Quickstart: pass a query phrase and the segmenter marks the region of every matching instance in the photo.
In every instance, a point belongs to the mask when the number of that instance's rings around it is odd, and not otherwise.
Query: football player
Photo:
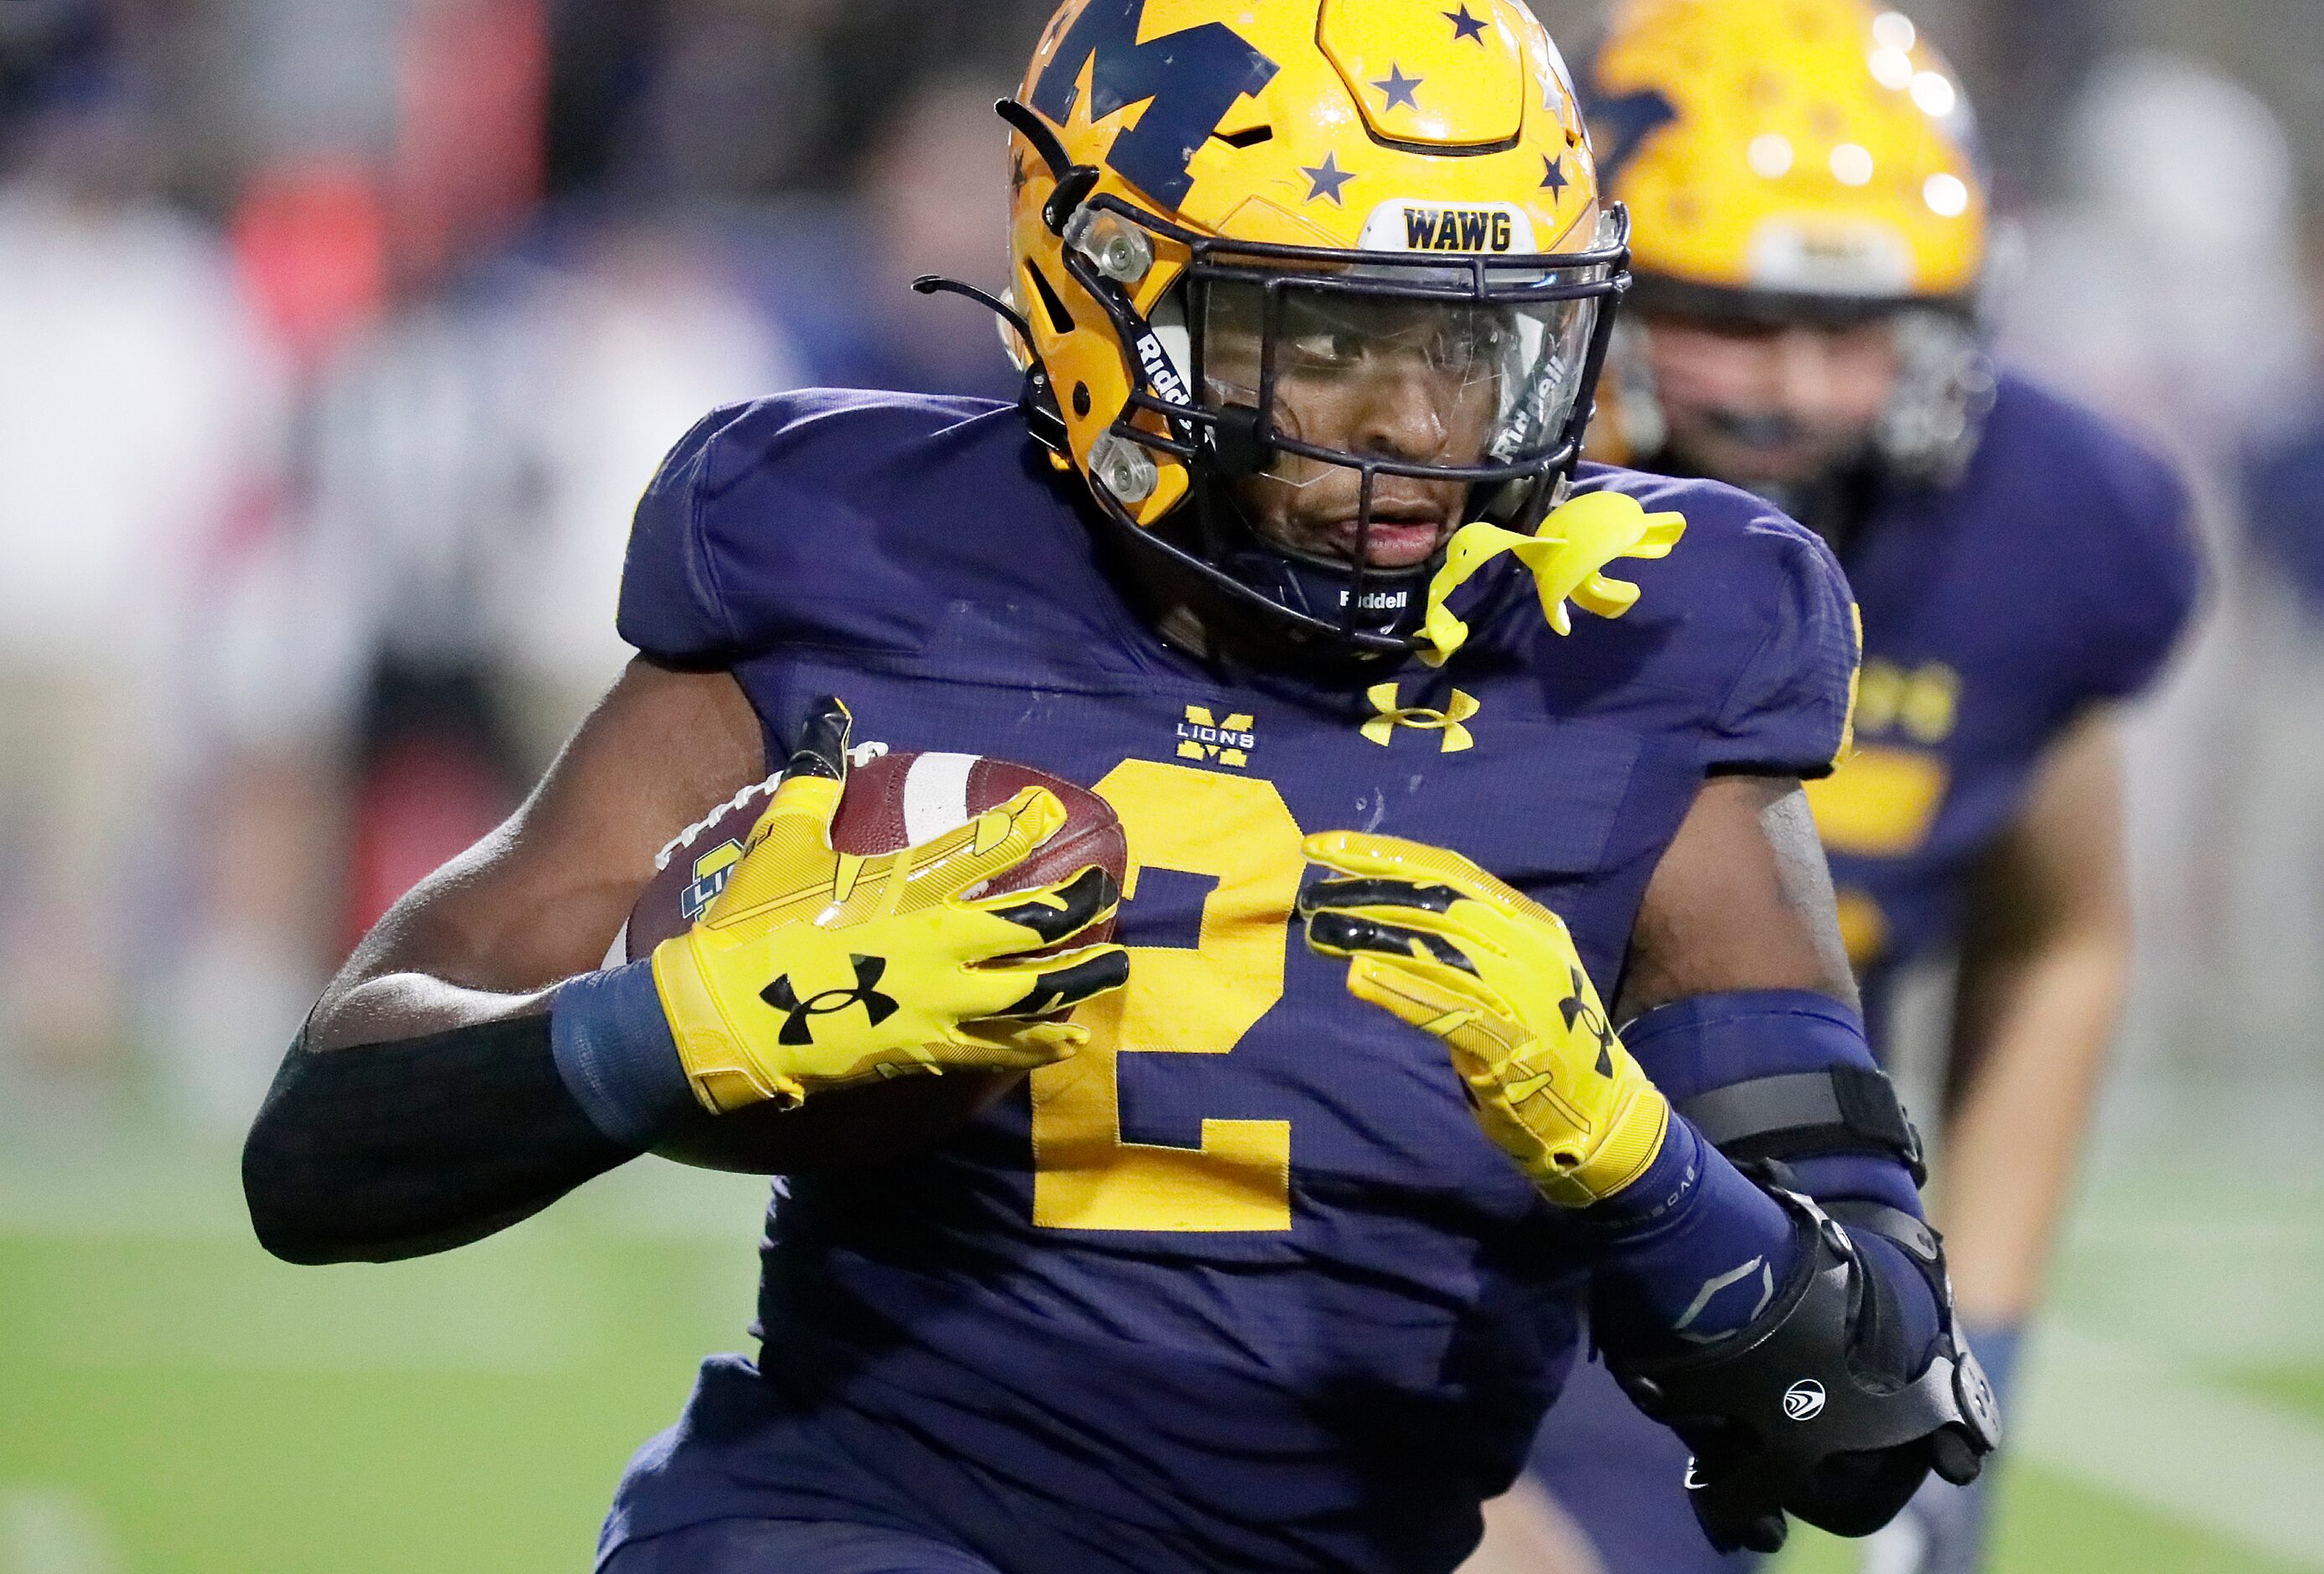
[[[2116,707],[2153,678],[2188,615],[2198,576],[2179,485],[2163,463],[2093,414],[1984,359],[1975,304],[1986,254],[1987,201],[1957,78],[1904,14],[1855,0],[1641,0],[1618,12],[1586,87],[1603,179],[1633,215],[1635,280],[1594,438],[1662,474],[1719,477],[1778,501],[1834,547],[1856,590],[1866,638],[1854,757],[1810,789],[1875,1047],[1886,1060],[1904,1051],[1900,982],[1959,956],[1942,1108],[1942,1223],[1964,1321],[1995,1382],[2004,1381],[2037,1288],[2131,961]],[[1674,1571],[1720,1566],[1680,1505],[1685,1452],[1595,1373],[1571,1385],[1544,1430],[1533,1468],[1615,1569]],[[1932,1483],[1890,1532],[1878,1567],[1965,1574],[1978,1563],[1985,1479],[1968,1490]],[[1729,1152],[1790,1158],[1803,1127],[1849,1123],[1846,1101],[1773,1084],[1700,1120]]]
[[[1940,1250],[1920,1216],[1903,1118],[1868,1054],[1802,786],[1844,752],[1858,646],[1844,579],[1814,536],[1737,490],[1576,464],[1625,259],[1557,51],[1517,0],[1070,0],[1043,34],[1010,123],[1011,286],[998,307],[1026,381],[1022,403],[814,391],[716,411],[678,443],[636,511],[619,621],[640,655],[511,824],[422,885],[373,932],[319,1002],[251,1135],[244,1183],[261,1239],[295,1261],[400,1256],[475,1239],[641,1152],[891,1075],[1028,1067],[1028,1086],[909,1160],[790,1175],[770,1215],[754,1360],[712,1358],[680,1421],[632,1462],[600,1543],[610,1570],[1447,1570],[1461,1561],[1574,1358],[1585,1298],[1609,1362],[1696,1450],[1697,1512],[1722,1544],[1774,1547],[1791,1515],[1858,1534],[1888,1519],[1932,1468],[1967,1480],[1997,1436],[1988,1390],[1954,1330]],[[892,856],[841,857],[828,840],[858,719],[868,743],[1010,758],[1095,787],[1127,829],[1134,890],[1093,870],[1029,897],[979,893],[1056,830],[1059,801],[1039,789]],[[693,927],[629,966],[598,965],[671,834],[775,764],[783,776],[725,887]],[[1773,1080],[1847,1099],[1849,1154],[1738,1165],[1697,1122]],[[1073,944],[1119,906],[1116,943]]]

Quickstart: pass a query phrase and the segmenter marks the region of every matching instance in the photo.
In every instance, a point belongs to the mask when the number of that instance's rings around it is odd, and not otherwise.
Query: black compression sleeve
[[[259,1240],[272,1255],[298,1264],[392,1260],[451,1248],[512,1225],[636,1153],[600,1134],[567,1091],[552,1058],[547,1017],[537,1016],[472,1026],[410,1041],[311,1052],[301,1036],[280,1070],[244,1148],[244,1195]]]

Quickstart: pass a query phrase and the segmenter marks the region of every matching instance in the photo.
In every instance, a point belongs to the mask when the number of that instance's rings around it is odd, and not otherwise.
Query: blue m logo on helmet
[[[1114,171],[1166,207],[1176,207],[1193,184],[1187,170],[1195,151],[1218,127],[1237,98],[1261,91],[1277,72],[1277,65],[1225,25],[1213,22],[1139,42],[1138,34],[1147,0],[1097,0],[1078,16],[1036,87],[1031,106],[1060,126],[1071,116],[1079,97],[1079,80],[1084,63],[1091,66],[1090,118],[1095,122],[1137,103],[1151,100],[1137,124],[1115,139],[1105,160]]]

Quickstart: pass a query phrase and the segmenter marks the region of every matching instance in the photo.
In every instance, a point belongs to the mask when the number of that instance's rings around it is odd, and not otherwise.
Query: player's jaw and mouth
[[[1259,534],[1283,548],[1307,557],[1354,564],[1360,551],[1366,567],[1396,572],[1422,566],[1438,553],[1462,521],[1469,490],[1467,483],[1383,475],[1376,477],[1369,511],[1362,507],[1360,477],[1354,470],[1336,466],[1302,485],[1268,474],[1246,484],[1244,502]]]
[[[1419,566],[1437,553],[1458,525],[1461,502],[1465,500],[1466,486],[1456,486],[1457,496],[1449,504],[1419,498],[1403,500],[1376,495],[1367,521],[1352,508],[1342,517],[1320,521],[1314,529],[1327,533],[1331,555],[1352,563],[1360,552],[1369,567],[1394,570]]]
[[[1818,425],[1769,417],[1761,412],[1720,410],[1696,418],[1672,419],[1669,446],[1674,456],[1696,472],[1746,488],[1800,486],[1811,483],[1845,464],[1868,444],[1869,427]]]
[[[1748,488],[1809,485],[1863,453],[1894,394],[1903,367],[1893,320],[1883,317],[1837,328],[1803,325],[1745,327],[1667,317],[1648,317],[1647,354],[1669,430],[1669,451],[1693,470]]]
[[[1281,453],[1268,471],[1243,482],[1238,496],[1259,535],[1287,549],[1313,558],[1363,564],[1374,570],[1398,571],[1419,567],[1435,555],[1464,520],[1471,488],[1467,480],[1374,472],[1367,504],[1362,473],[1353,465]],[[1473,403],[1431,390],[1425,395],[1387,401],[1397,408],[1391,420],[1351,419],[1322,400],[1311,410],[1286,409],[1285,426],[1322,434],[1313,438],[1333,451],[1419,465],[1469,466],[1483,462],[1490,424]]]

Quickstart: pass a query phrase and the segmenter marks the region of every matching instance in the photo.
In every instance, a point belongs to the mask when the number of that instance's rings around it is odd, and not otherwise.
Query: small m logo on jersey
[[[1176,751],[1179,758],[1215,763],[1237,769],[1248,767],[1250,752],[1256,747],[1253,715],[1236,712],[1218,720],[1207,706],[1187,704],[1176,730],[1177,742]]]
[[[1397,684],[1389,681],[1371,687],[1366,695],[1377,713],[1361,726],[1362,737],[1383,747],[1388,747],[1397,727],[1441,733],[1440,753],[1464,751],[1474,746],[1474,738],[1465,724],[1480,712],[1481,703],[1462,690],[1453,689],[1444,709],[1401,706]]]

